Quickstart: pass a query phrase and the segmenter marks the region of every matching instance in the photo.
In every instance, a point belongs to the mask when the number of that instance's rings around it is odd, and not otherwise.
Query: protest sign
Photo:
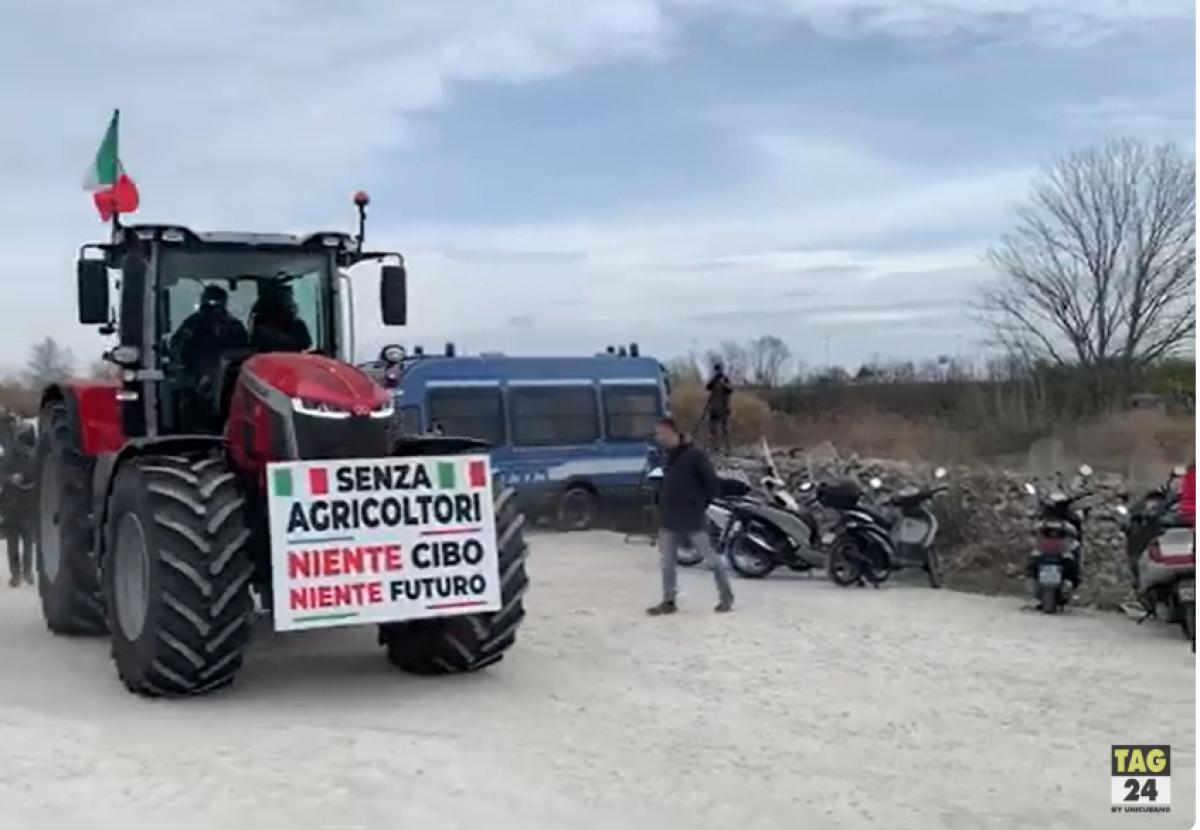
[[[489,460],[486,455],[462,456],[283,462],[268,465],[267,481],[273,574],[274,628],[281,631],[382,623],[500,610],[499,561]]]

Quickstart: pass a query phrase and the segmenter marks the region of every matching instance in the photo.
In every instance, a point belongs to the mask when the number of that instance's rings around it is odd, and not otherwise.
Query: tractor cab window
[[[330,259],[326,254],[277,251],[212,250],[167,250],[162,253],[159,277],[161,327],[165,345],[189,317],[199,312],[206,287],[215,286],[225,293],[228,311],[248,330],[252,347],[260,351],[303,351],[315,349],[327,354],[336,354],[333,336],[331,297],[332,276]]]

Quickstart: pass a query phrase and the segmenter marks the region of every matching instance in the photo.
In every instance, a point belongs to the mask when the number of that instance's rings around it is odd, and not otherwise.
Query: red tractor
[[[118,674],[131,693],[155,697],[196,696],[226,687],[236,679],[263,601],[272,595],[271,531],[266,508],[267,473],[280,462],[303,460],[440,458],[485,453],[487,445],[470,438],[400,435],[394,427],[392,395],[352,364],[353,284],[343,269],[365,261],[391,262],[380,266],[380,306],[385,326],[407,323],[407,275],[400,255],[362,251],[365,198],[359,198],[359,234],[319,233],[308,235],[198,233],[179,226],[116,226],[110,243],[84,245],[77,266],[79,321],[119,340],[105,356],[120,369],[117,381],[70,380],[45,388],[40,404],[37,555],[40,597],[46,624],[55,635],[109,637]],[[404,671],[430,675],[476,671],[501,660],[523,618],[527,549],[513,491],[493,489],[498,601],[487,613],[448,612],[378,626],[378,639],[391,663]],[[224,288],[233,317],[247,316],[252,335],[258,301],[270,292],[287,291],[292,310],[310,332],[306,349],[286,351],[243,349],[213,355],[201,372],[181,364],[171,339],[208,285]],[[119,295],[115,313],[110,302],[110,277],[115,270]]]

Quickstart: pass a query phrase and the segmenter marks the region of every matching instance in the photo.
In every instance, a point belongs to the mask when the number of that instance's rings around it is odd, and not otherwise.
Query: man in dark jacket
[[[731,411],[731,398],[733,391],[733,386],[721,363],[714,363],[712,375],[706,385],[708,395],[706,406],[709,436],[713,447],[727,452],[729,448],[729,422]]]
[[[33,524],[34,516],[33,492],[36,461],[36,435],[32,426],[24,425],[17,430],[16,438],[3,460],[3,473],[0,482],[0,508],[4,513],[4,527],[10,575],[9,587],[18,587],[22,581],[33,584],[32,551]]]
[[[250,339],[252,349],[257,352],[304,352],[314,347],[311,334],[305,322],[299,317],[297,305],[291,291],[287,286],[269,284],[264,286],[251,314],[252,321]]]
[[[677,424],[671,418],[663,418],[656,426],[656,438],[664,450],[663,476],[658,494],[659,528],[659,546],[662,581],[662,602],[648,609],[650,616],[672,615],[677,609],[676,602],[678,569],[677,556],[681,545],[690,544],[704,556],[705,561],[713,570],[719,598],[715,611],[721,614],[732,610],[734,598],[725,559],[713,550],[707,532],[706,507],[719,493],[719,478],[705,453],[680,431]]]

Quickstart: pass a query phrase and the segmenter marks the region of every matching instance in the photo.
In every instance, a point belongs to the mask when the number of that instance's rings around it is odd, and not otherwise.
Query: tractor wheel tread
[[[528,546],[523,531],[525,520],[517,505],[515,489],[501,488],[496,497],[496,520],[501,582],[502,608],[495,612],[380,626],[380,639],[392,664],[408,673],[430,676],[475,672],[500,662],[516,640],[516,634],[525,616],[524,596],[529,586],[527,571]]]
[[[38,465],[59,464],[57,484],[60,488],[59,519],[59,567],[56,579],[52,582],[45,574],[40,516],[42,480],[38,480],[37,500],[39,515],[35,523],[39,595],[46,625],[52,633],[63,636],[103,636],[108,632],[98,575],[92,551],[91,498],[90,486],[94,462],[83,454],[72,428],[66,404],[55,400],[42,409],[39,419]]]
[[[114,622],[113,654],[121,679],[130,691],[147,697],[176,697],[202,695],[232,684],[240,668],[251,636],[253,609],[250,586],[254,574],[244,496],[221,456],[194,458],[156,455],[133,460],[117,474],[107,529],[108,539],[104,582],[110,617],[115,621],[115,594],[112,570],[116,532],[122,515],[131,512],[152,525],[146,528],[151,562],[150,595],[145,631],[132,642],[125,639]]]

